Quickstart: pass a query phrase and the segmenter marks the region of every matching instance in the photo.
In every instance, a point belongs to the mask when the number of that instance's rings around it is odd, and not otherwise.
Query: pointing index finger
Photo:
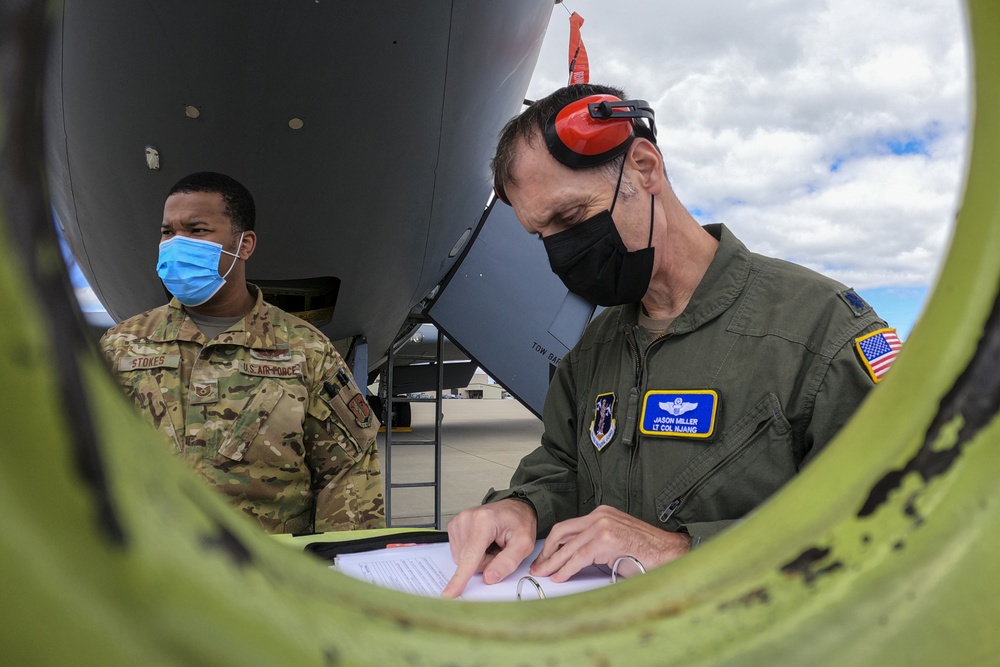
[[[471,578],[481,567],[486,557],[487,550],[493,542],[492,536],[482,535],[476,535],[466,544],[457,545],[458,552],[457,565],[456,571],[442,592],[442,598],[454,598],[462,593]],[[454,555],[457,546],[453,545],[452,550]]]

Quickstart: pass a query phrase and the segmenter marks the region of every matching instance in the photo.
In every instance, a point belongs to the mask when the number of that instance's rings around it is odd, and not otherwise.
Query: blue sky
[[[904,340],[908,337],[917,319],[929,293],[928,287],[887,287],[860,290],[859,293],[892,327],[896,328],[900,338]]]

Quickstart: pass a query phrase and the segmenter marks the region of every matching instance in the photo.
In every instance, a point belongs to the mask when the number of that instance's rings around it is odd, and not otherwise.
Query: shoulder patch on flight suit
[[[858,317],[867,313],[871,310],[871,306],[858,295],[854,289],[847,289],[839,293],[839,295],[851,309],[855,316]]]
[[[600,451],[611,441],[616,431],[616,421],[614,417],[614,407],[616,400],[616,396],[614,392],[599,394],[595,400],[594,419],[590,426],[590,437],[596,448]]]
[[[878,383],[891,366],[901,347],[902,343],[893,328],[883,328],[855,339],[855,346],[860,356],[861,361],[865,369],[874,382]]]
[[[651,390],[645,394],[640,422],[640,432],[646,435],[672,437],[708,438],[714,433],[719,401],[718,393],[713,390]]]
[[[180,355],[164,355],[126,356],[120,359],[118,365],[118,372],[124,372],[157,368],[178,368],[180,364]]]

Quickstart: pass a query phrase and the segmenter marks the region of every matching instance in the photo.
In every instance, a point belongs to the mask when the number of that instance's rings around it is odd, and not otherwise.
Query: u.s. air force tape
[[[640,424],[640,432],[646,435],[659,436],[700,438],[709,438],[714,432],[719,400],[716,390],[701,390],[652,390],[645,393]]]

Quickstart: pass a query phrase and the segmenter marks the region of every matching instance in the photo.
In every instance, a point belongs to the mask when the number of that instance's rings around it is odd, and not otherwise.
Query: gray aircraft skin
[[[435,321],[456,345],[538,414],[553,367],[577,338],[593,309],[570,295],[549,270],[541,244],[524,232],[507,206],[488,207],[492,186],[488,164],[501,126],[520,110],[553,6],[552,0],[328,2],[319,0],[172,2],[146,3],[90,0],[59,6],[44,104],[48,171],[54,215],[82,271],[110,315],[117,321],[164,303],[168,296],[155,273],[162,205],[170,186],[186,173],[207,170],[230,174],[248,186],[256,199],[258,246],[247,267],[248,279],[262,287],[269,300],[316,323],[333,340],[350,349],[356,372],[382,366],[391,345],[405,341],[420,321]]]

